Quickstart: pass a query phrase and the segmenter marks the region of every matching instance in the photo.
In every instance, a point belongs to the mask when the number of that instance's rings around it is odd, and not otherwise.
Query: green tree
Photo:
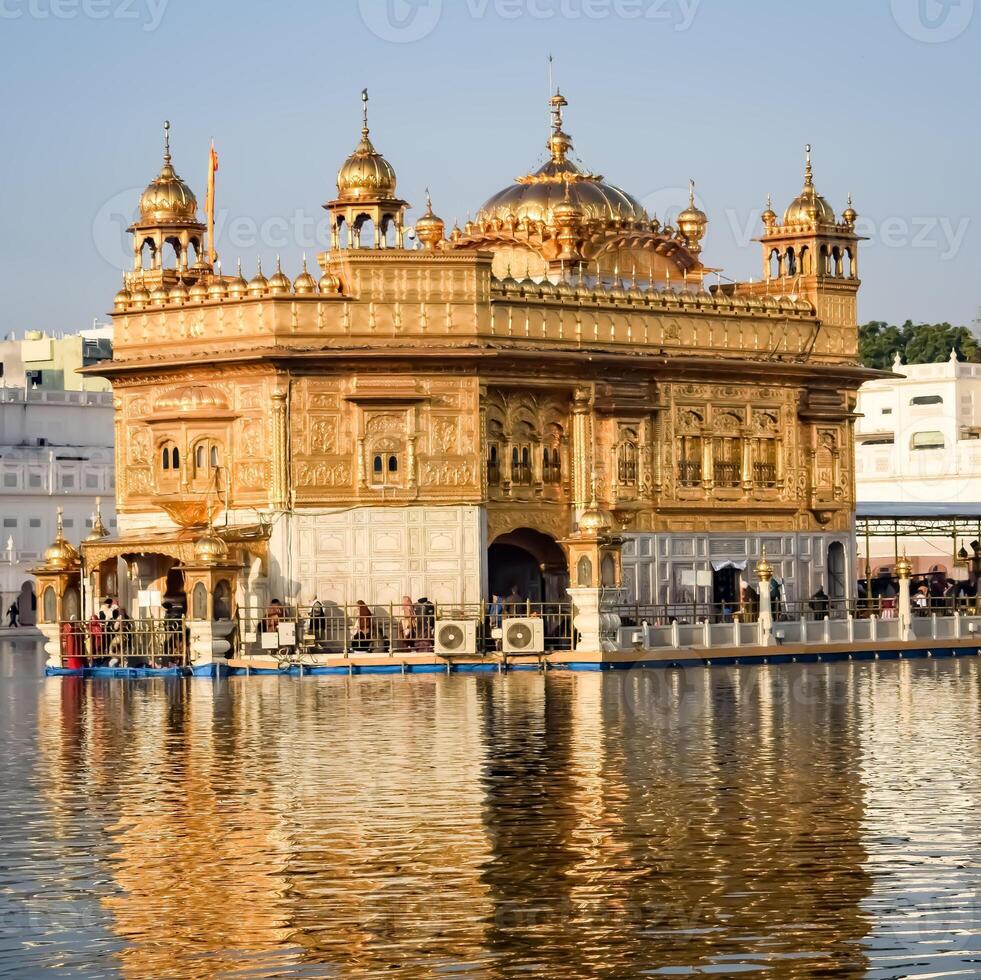
[[[867,367],[888,370],[892,366],[896,353],[900,353],[907,364],[933,363],[947,360],[952,349],[956,350],[959,360],[981,361],[981,350],[977,340],[969,328],[946,323],[934,324],[916,324],[909,320],[899,327],[880,321],[872,321],[859,327],[859,355],[862,363]]]

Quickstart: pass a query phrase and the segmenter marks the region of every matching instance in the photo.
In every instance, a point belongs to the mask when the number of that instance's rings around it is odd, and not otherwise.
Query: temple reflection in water
[[[623,976],[623,970],[781,961],[781,976],[864,976],[863,938],[872,926],[863,906],[872,891],[862,837],[866,806],[861,743],[871,668],[836,667],[802,671],[725,671],[406,679],[286,683],[274,678],[211,684],[124,685],[67,679],[45,683],[38,708],[41,752],[38,771],[50,835],[72,849],[83,812],[110,879],[98,892],[123,974],[136,977],[253,969],[428,976],[465,964],[470,976]]]

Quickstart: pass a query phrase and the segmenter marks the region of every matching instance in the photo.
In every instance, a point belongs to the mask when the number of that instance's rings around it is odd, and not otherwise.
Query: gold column
[[[592,440],[593,436],[591,402],[592,391],[588,388],[578,388],[575,393],[573,404],[573,504],[578,511],[589,507],[592,493],[593,453]]]
[[[288,444],[287,426],[288,422],[287,400],[288,392],[286,388],[278,388],[272,392],[272,469],[272,490],[271,505],[276,508],[285,509],[288,501],[289,465],[287,448]]]

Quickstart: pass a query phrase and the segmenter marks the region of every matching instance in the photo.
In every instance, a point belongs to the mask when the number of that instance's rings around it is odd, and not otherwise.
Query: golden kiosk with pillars
[[[617,634],[620,624],[619,616],[603,609],[604,593],[608,590],[620,590],[622,583],[622,547],[625,539],[613,532],[614,517],[598,507],[595,494],[590,506],[579,518],[577,532],[560,543],[567,549],[573,585],[568,591],[573,603],[573,626],[578,635],[576,649],[613,653],[617,648]]]

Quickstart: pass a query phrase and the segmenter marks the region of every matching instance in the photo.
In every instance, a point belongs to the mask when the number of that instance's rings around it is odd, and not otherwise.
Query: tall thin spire
[[[170,139],[170,132],[171,124],[169,120],[164,120],[164,163],[168,165],[171,164]]]
[[[368,113],[369,93],[367,88],[362,90],[363,114],[363,122],[362,135],[367,138],[369,134]]]
[[[805,186],[809,187],[813,185],[813,175],[811,157],[811,144],[807,143],[805,148],[806,156],[805,179]]]
[[[693,208],[695,203],[695,181],[693,178],[689,178],[689,206]]]

